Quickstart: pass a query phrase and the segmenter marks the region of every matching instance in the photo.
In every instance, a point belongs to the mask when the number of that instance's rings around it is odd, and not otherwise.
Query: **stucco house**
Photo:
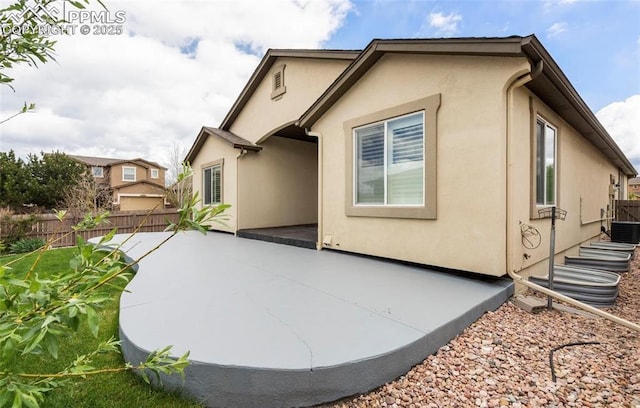
[[[150,210],[154,208],[164,208],[165,190],[165,173],[167,169],[157,163],[138,158],[134,159],[122,159],[69,155],[69,157],[86,166],[97,183],[110,187],[113,193],[113,205],[121,211],[144,210]]]
[[[237,234],[243,230],[269,227],[317,224],[317,249],[328,248],[492,276],[503,276],[508,270],[527,273],[544,272],[547,268],[550,222],[538,215],[541,208],[556,206],[567,211],[566,220],[558,223],[556,245],[558,262],[584,242],[598,236],[601,225],[608,222],[613,200],[627,197],[624,189],[614,189],[638,173],[591,111],[535,35],[523,37],[374,40],[362,51],[269,50],[218,128],[202,127],[186,159],[194,169],[193,187],[203,199],[203,205],[232,204],[227,227],[211,226]],[[528,226],[540,231],[541,243],[536,249],[522,243]]]
[[[630,199],[640,199],[640,177],[637,177],[629,179],[628,184],[628,190],[629,188],[628,197]]]

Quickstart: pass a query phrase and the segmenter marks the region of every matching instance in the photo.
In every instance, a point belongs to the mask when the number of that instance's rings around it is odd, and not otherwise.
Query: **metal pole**
[[[555,230],[556,212],[556,208],[554,205],[551,209],[551,225],[550,244],[549,267],[548,275],[549,283],[549,288],[552,292],[554,289],[554,268],[555,246]],[[551,296],[548,296],[547,306],[549,310],[553,310],[553,300]]]

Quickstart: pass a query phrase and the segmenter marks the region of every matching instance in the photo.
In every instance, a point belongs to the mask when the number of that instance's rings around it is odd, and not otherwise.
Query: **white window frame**
[[[389,128],[389,122],[413,116],[419,116],[422,124],[422,167],[426,166],[425,159],[426,155],[425,148],[426,143],[425,136],[425,111],[419,111],[410,113],[403,115],[390,118],[362,126],[353,129],[353,150],[354,154],[353,165],[353,190],[352,195],[353,205],[359,207],[420,207],[424,206],[426,189],[424,175],[422,178],[422,185],[420,186],[422,193],[421,202],[412,204],[391,204],[388,202],[389,196],[388,186],[389,176],[389,145],[390,141]],[[383,125],[383,185],[383,203],[358,203],[358,180],[359,176],[358,171],[358,162],[357,157],[359,149],[357,131],[369,128],[381,125]]]
[[[222,160],[202,166],[202,201],[203,205],[208,206],[214,205],[213,206],[222,204],[223,200],[223,187],[224,183],[223,178],[223,161]],[[205,172],[209,170],[212,172],[211,181],[212,184],[210,188],[211,194],[210,198],[206,194],[205,180],[206,182]],[[217,202],[215,199],[215,190],[213,172],[216,169],[219,173],[219,196]]]
[[[151,168],[150,171],[150,177],[153,179],[158,179],[159,177],[159,169],[155,168]]]
[[[534,188],[536,206],[540,208],[558,205],[558,128],[539,115],[536,115],[535,128],[534,126],[536,151],[535,152],[535,166],[534,170],[535,178],[535,190]],[[546,151],[540,151],[540,147],[538,129],[538,125],[542,125],[544,131],[542,147],[545,148],[547,144],[547,138],[552,131],[553,133],[553,196],[553,200],[548,200],[548,190],[546,170]],[[539,165],[543,160],[545,169],[542,179],[542,186],[539,185],[541,180],[539,176]],[[542,187],[542,197],[539,196],[539,188]]]
[[[92,170],[92,175],[96,178],[104,178],[104,168],[101,166],[92,166],[91,172]]]
[[[135,182],[137,179],[137,171],[136,167],[130,166],[123,166],[122,169],[122,181],[131,182]],[[128,179],[126,176],[126,170],[133,170],[133,179]]]

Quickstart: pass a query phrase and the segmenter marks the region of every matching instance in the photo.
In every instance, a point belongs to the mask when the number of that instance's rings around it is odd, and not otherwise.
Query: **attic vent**
[[[274,79],[275,83],[274,88],[277,89],[281,88],[282,84],[282,76],[280,72],[277,72],[274,77]]]
[[[284,73],[285,65],[281,65],[276,67],[273,73],[272,80],[272,88],[271,99],[280,99],[285,92],[286,92],[286,88],[284,84]]]

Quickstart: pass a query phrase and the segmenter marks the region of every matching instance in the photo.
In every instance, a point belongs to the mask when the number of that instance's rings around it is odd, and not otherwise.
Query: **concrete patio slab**
[[[137,274],[120,298],[120,332],[124,357],[131,363],[143,362],[151,351],[171,344],[176,357],[190,350],[191,365],[186,369],[184,382],[179,376],[163,377],[163,385],[176,389],[210,407],[273,407],[308,406],[367,391],[398,377],[436,351],[484,313],[495,309],[513,294],[513,282],[505,279],[480,280],[396,263],[331,251],[316,251],[235,237],[230,234],[186,232],[179,234],[158,250],[140,262]],[[162,241],[169,233],[140,233],[123,247],[128,256],[135,259]],[[114,241],[122,242],[127,235],[117,235]]]

